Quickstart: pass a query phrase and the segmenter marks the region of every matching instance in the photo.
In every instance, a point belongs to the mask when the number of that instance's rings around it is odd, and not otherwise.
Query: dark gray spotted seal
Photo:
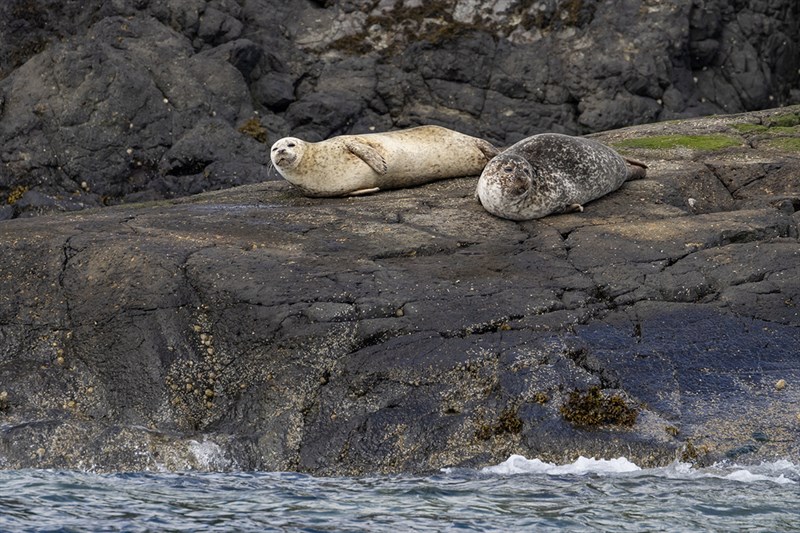
[[[484,169],[478,182],[477,195],[484,209],[497,216],[513,220],[526,220],[540,218],[550,214],[574,209],[583,210],[583,205],[619,188],[626,180],[643,177],[647,168],[644,164],[624,158],[611,148],[595,140],[552,133],[545,133],[529,137],[513,145],[490,160]]]

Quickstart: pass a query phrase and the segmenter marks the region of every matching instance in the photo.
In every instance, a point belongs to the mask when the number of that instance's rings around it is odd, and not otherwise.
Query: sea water
[[[755,465],[720,464],[702,470],[677,462],[664,468],[642,469],[623,458],[603,460],[581,458],[572,464],[556,465],[514,455],[504,463],[479,470],[446,469],[436,475],[326,478],[290,473],[149,473],[104,475],[78,472],[29,470],[0,472],[0,531],[62,532],[139,531],[392,531],[638,531],[800,531],[800,466],[787,460]]]

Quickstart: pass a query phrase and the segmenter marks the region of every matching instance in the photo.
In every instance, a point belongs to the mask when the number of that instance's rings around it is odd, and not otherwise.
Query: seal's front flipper
[[[487,160],[491,159],[500,153],[500,150],[487,141],[480,139],[476,139],[476,144],[479,150],[486,156]]]
[[[648,167],[647,165],[639,161],[628,158],[624,158],[624,159],[628,165],[628,180],[641,179],[646,177],[646,171]]]
[[[346,140],[345,145],[349,151],[361,159],[377,173],[381,175],[385,174],[388,168],[387,164],[383,156],[372,147],[366,143],[356,140]]]
[[[378,187],[373,187],[375,188],[361,189],[349,193],[348,195],[351,196],[357,196],[370,194],[372,193],[377,192],[381,189]]]
[[[581,204],[575,203],[571,204],[566,208],[565,212],[583,212],[584,210],[583,206]]]

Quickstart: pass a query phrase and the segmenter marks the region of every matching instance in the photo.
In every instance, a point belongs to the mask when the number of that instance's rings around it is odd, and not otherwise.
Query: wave
[[[623,457],[610,460],[580,457],[574,462],[570,464],[560,465],[544,462],[538,459],[528,459],[520,455],[512,455],[505,461],[497,465],[483,468],[480,472],[505,475],[522,473],[531,474],[564,475],[580,475],[592,473],[604,474],[639,471],[640,467]]]
[[[781,484],[796,484],[800,479],[800,466],[788,460],[780,460],[753,465],[742,466],[735,463],[722,462],[706,468],[695,468],[692,464],[676,461],[665,467],[644,469],[624,457],[609,459],[600,459],[580,457],[572,463],[559,465],[542,461],[536,458],[528,459],[520,455],[512,455],[505,461],[499,464],[482,468],[479,473],[500,476],[527,474],[555,476],[614,475],[654,476],[670,479],[694,480],[704,478],[715,478],[745,483],[760,482],[771,482]]]

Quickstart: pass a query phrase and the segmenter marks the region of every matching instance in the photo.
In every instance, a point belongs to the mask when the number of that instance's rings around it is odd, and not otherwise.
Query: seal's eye
[[[291,142],[287,144],[287,147],[291,148],[295,147],[295,143]]]
[[[503,171],[507,173],[512,173],[514,171],[513,167],[508,166],[503,168]]]

